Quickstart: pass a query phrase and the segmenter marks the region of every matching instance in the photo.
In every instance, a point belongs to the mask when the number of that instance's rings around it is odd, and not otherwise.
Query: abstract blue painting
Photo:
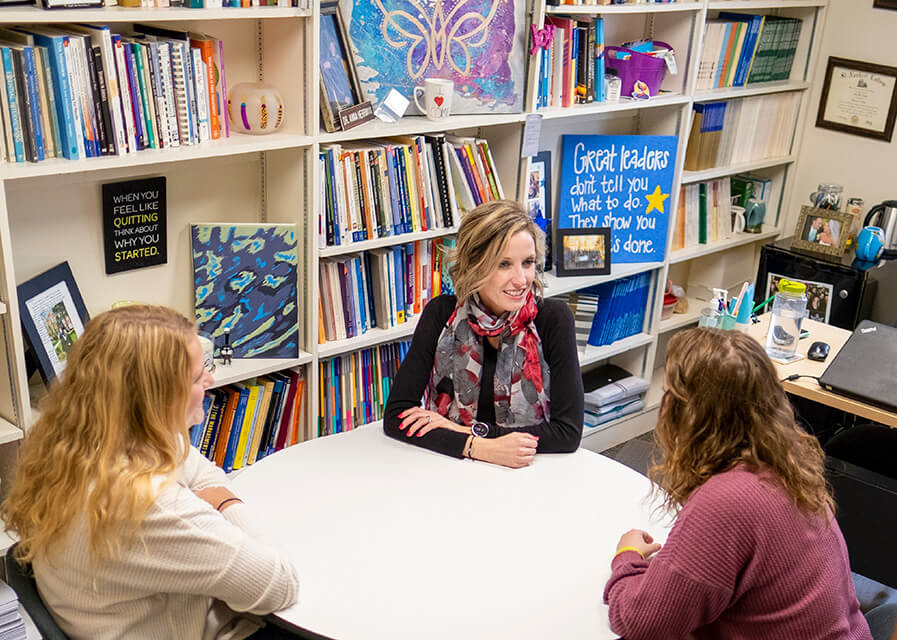
[[[347,21],[359,77],[368,98],[376,105],[394,88],[410,99],[414,86],[422,86],[425,78],[441,78],[455,81],[451,112],[455,114],[494,112],[521,112],[524,86],[525,2],[510,0],[341,0],[340,7]]]
[[[210,224],[191,224],[191,239],[194,280],[194,310],[199,329],[210,334],[219,348],[223,343],[224,329],[229,328],[235,358],[296,358],[299,352],[298,330],[297,287],[298,282],[297,233],[295,224]]]

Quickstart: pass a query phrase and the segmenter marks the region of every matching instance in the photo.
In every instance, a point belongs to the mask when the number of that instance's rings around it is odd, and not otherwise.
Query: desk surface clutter
[[[602,595],[619,535],[633,527],[643,528],[664,542],[670,521],[654,515],[647,479],[617,462],[583,449],[571,454],[539,454],[531,467],[517,470],[443,456],[387,438],[375,425],[288,448],[243,471],[234,481],[235,490],[269,520],[275,536],[291,556],[300,576],[299,603],[277,615],[297,627],[338,640],[496,638],[535,639],[554,638],[598,640],[617,637],[610,629]]]

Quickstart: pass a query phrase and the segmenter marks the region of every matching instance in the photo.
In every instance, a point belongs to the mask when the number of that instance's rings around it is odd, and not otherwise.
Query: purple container
[[[605,46],[605,69],[614,69],[621,80],[621,96],[633,97],[635,82],[640,81],[647,85],[650,98],[658,95],[665,75],[666,65],[664,58],[644,54],[625,47],[611,46]],[[655,48],[665,48],[673,51],[672,47],[667,43],[654,40]]]

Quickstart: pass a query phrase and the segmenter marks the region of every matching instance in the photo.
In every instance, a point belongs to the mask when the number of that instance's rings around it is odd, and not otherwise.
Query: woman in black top
[[[542,286],[537,277],[537,266],[544,263],[544,236],[517,202],[495,200],[477,207],[465,217],[459,230],[451,274],[457,296],[443,295],[432,300],[423,311],[410,348],[394,380],[385,411],[384,428],[386,435],[455,457],[467,457],[515,468],[530,465],[535,453],[572,452],[580,445],[583,420],[583,392],[572,315],[564,301],[540,298]]]

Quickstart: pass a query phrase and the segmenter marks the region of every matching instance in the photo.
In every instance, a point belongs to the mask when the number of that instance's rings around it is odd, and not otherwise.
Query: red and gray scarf
[[[514,313],[506,313],[497,318],[487,311],[476,294],[455,309],[438,340],[427,394],[428,408],[458,423],[469,425],[476,419],[482,372],[484,338],[498,337],[499,341],[494,380],[494,396],[496,423],[509,428],[529,426],[547,421],[550,415],[549,371],[542,352],[541,342],[534,323],[538,310],[533,292],[529,291],[524,306]]]

